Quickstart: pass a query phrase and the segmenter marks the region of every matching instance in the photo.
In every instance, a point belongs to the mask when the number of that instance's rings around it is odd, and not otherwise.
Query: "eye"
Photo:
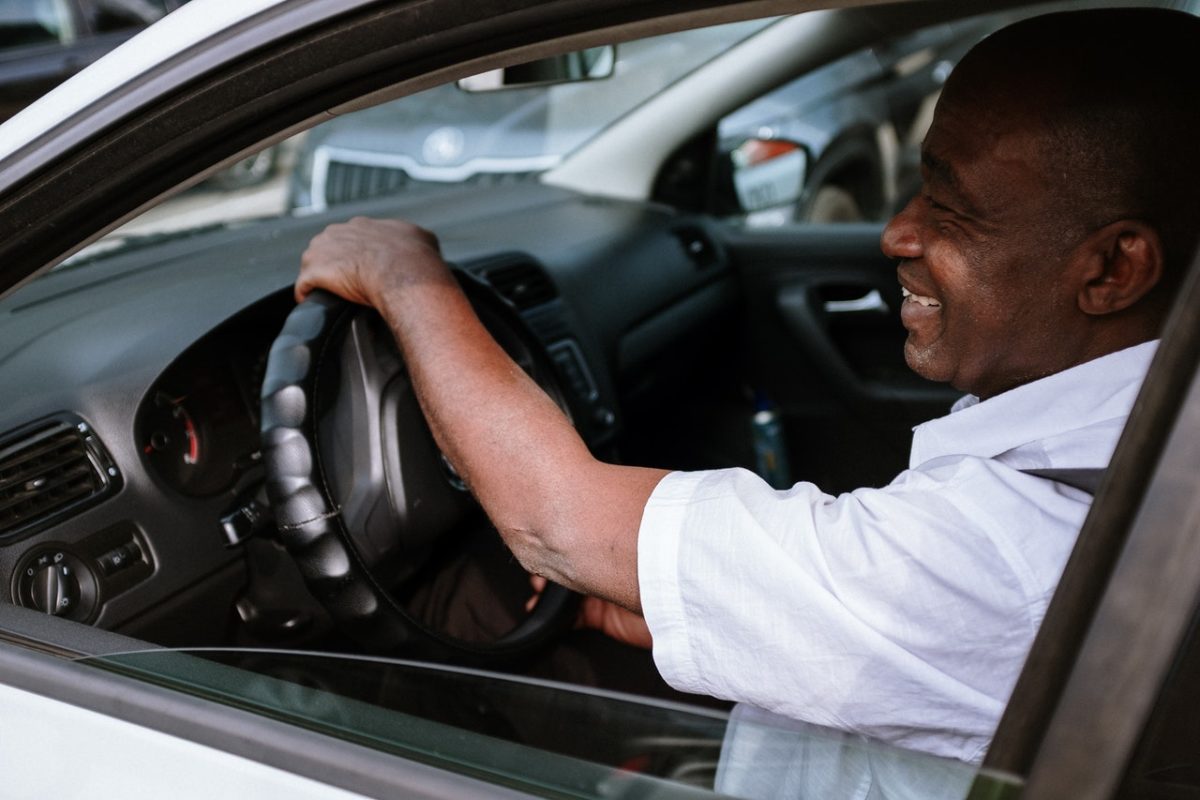
[[[927,194],[925,197],[931,208],[938,211],[953,213],[953,209],[937,201],[931,196]]]
[[[941,233],[948,236],[954,235],[959,232],[962,217],[955,209],[940,202],[928,193],[924,193],[923,198],[932,212],[928,221]]]

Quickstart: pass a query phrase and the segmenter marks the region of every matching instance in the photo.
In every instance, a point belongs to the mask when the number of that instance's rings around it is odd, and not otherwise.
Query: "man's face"
[[[1060,279],[1068,244],[1046,183],[1048,169],[1037,123],[1021,112],[1019,104],[958,91],[946,90],[922,150],[923,190],[886,226],[881,244],[886,255],[900,260],[897,274],[906,295],[900,316],[908,334],[905,349],[906,363],[922,376],[986,398],[1063,368],[1058,338],[1067,334],[1075,319],[1073,291]]]

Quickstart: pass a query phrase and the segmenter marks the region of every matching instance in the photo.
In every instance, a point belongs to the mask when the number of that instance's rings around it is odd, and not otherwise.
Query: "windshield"
[[[514,180],[552,168],[567,154],[654,95],[736,43],[769,24],[772,20],[757,20],[669,34],[617,45],[613,73],[604,79],[472,93],[453,83],[333,120],[313,130],[302,145],[289,203],[296,210],[320,210],[335,204],[398,191],[411,183],[451,183]]]
[[[161,650],[86,658],[85,663],[226,705],[253,711],[382,751],[540,795],[577,797],[694,796],[714,791],[731,796],[851,797],[851,785],[870,780],[889,797],[964,798],[976,782],[997,790],[1009,785],[995,776],[980,777],[972,765],[897,749],[742,707],[731,717],[722,711],[527,678],[381,658],[282,651],[206,650]]]
[[[725,51],[776,21],[768,18],[690,30],[617,44],[612,72],[604,78],[485,91],[469,91],[454,82],[336,118],[249,157],[135,219],[66,262],[77,265],[114,250],[161,242],[164,237],[259,219],[318,212],[334,206],[386,195],[415,194],[439,190],[462,191],[464,187],[533,179],[650,98]]]

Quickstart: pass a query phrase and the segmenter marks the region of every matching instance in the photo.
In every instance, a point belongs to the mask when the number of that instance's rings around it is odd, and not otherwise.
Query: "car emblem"
[[[460,129],[453,127],[443,127],[434,131],[425,139],[422,149],[422,155],[426,163],[433,165],[446,165],[457,161],[463,154],[465,143],[465,136]]]

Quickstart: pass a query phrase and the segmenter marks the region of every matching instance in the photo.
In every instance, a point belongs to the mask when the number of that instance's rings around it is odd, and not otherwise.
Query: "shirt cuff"
[[[704,472],[672,472],[663,478],[652,493],[644,509],[638,535],[638,581],[643,615],[653,638],[653,655],[656,666],[664,680],[675,689],[687,692],[703,691],[699,679],[699,671],[692,657],[688,623],[679,581],[679,564],[685,520],[697,487],[703,479]]]

